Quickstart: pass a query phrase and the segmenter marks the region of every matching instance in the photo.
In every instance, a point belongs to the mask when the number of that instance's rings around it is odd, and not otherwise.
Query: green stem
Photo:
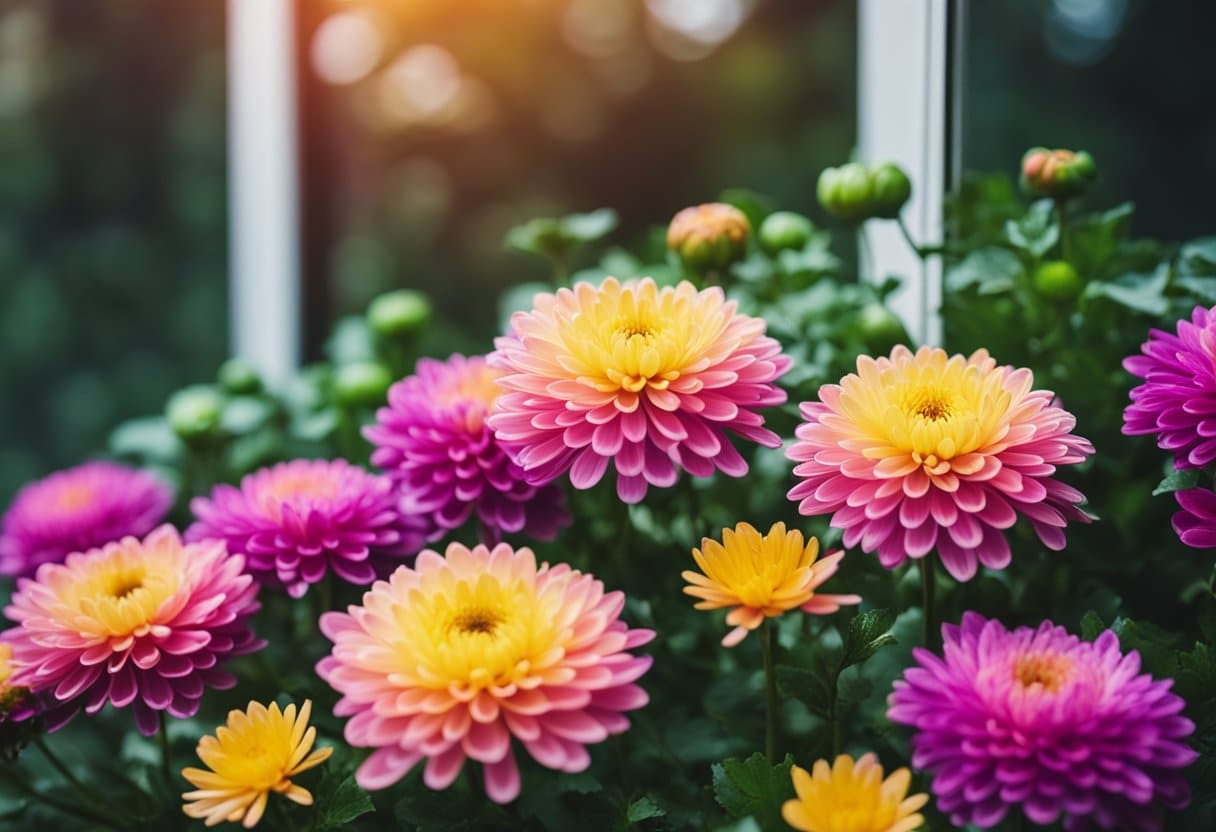
[[[765,619],[764,630],[761,637],[765,683],[766,702],[765,719],[765,753],[771,764],[776,764],[776,739],[777,695],[774,656],[776,649],[776,630],[771,619]]]
[[[864,223],[857,226],[857,233],[861,240],[865,263],[866,270],[870,272],[868,276],[871,281],[878,281],[879,277],[876,273],[877,266],[872,245],[867,227]]]
[[[159,729],[158,733],[160,746],[162,771],[167,786],[172,790],[174,785],[171,766],[171,756],[168,733],[168,725],[165,710],[158,711]]]
[[[922,635],[922,640],[926,649],[932,649],[935,641],[934,622],[934,606],[935,584],[932,565],[927,555],[919,560],[922,588],[922,622],[923,626]]]
[[[1059,199],[1054,202],[1057,219],[1061,256],[1065,261],[1071,262],[1070,251],[1067,234],[1067,204],[1065,200]]]
[[[833,678],[831,688],[829,692],[828,715],[829,731],[831,742],[831,760],[835,759],[841,752],[841,728],[838,716],[839,690],[839,678],[843,668],[838,668]]]
[[[20,791],[33,800],[71,816],[94,823],[122,832],[124,827],[114,820],[98,812],[60,800],[52,796],[40,793],[24,781],[12,773],[7,766],[0,766],[0,771],[4,772],[4,777]]]
[[[63,776],[65,780],[82,794],[94,802],[103,805],[107,804],[105,799],[95,790],[85,784],[78,778],[74,774],[50,748],[43,737],[38,737],[33,742],[54,768]]]
[[[903,219],[902,214],[896,217],[897,225],[906,243],[921,260],[925,260],[927,256],[927,251],[917,243],[912,236]]]

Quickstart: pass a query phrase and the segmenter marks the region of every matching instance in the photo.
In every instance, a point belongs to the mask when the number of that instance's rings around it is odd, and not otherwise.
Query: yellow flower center
[[[13,669],[11,661],[12,657],[12,648],[10,644],[6,643],[0,643],[0,687],[1,689],[13,673]]]
[[[277,472],[259,496],[261,509],[264,515],[275,523],[282,522],[282,503],[306,499],[317,501],[325,501],[334,499],[338,491],[337,478],[325,469],[290,469]]]
[[[1004,370],[971,364],[961,356],[948,357],[942,349],[923,349],[914,355],[906,351],[893,356],[887,367],[873,361],[860,365],[858,374],[847,376],[843,381],[839,407],[860,436],[872,443],[861,452],[872,460],[907,455],[930,474],[943,474],[952,469],[950,461],[999,442],[1008,430],[1008,413],[1013,396],[1004,386]]]
[[[1014,661],[1013,672],[1014,678],[1026,690],[1056,693],[1068,679],[1071,674],[1073,663],[1067,656],[1055,653],[1028,653],[1020,656]]]
[[[394,669],[411,685],[436,689],[461,690],[471,694],[483,689],[515,684],[559,660],[565,654],[561,644],[569,634],[559,620],[560,594],[537,592],[534,582],[503,574],[484,573],[472,578],[458,578],[448,570],[436,570],[423,575],[423,586],[409,594],[408,601],[394,610],[398,624],[390,635]]]
[[[488,367],[475,365],[465,367],[461,372],[454,374],[452,381],[438,394],[439,402],[444,405],[450,405],[468,401],[482,403],[488,410],[503,391],[496,381],[503,373]]]
[[[659,289],[651,279],[622,284],[609,277],[598,290],[582,283],[577,289],[580,306],[576,315],[559,317],[557,337],[564,352],[559,359],[565,368],[582,383],[602,392],[638,393],[646,389],[664,390],[682,374],[703,369],[705,354],[729,322],[722,303],[710,296],[700,295],[690,283]]]
[[[146,550],[139,546],[108,550],[68,572],[58,573],[48,584],[60,602],[75,619],[81,631],[90,635],[121,639],[131,635],[141,635],[147,632],[163,603],[176,593],[183,568],[180,549]]]

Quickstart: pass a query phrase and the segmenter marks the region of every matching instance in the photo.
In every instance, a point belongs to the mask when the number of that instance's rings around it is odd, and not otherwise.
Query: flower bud
[[[1035,271],[1032,278],[1033,287],[1043,297],[1058,301],[1067,301],[1076,298],[1083,290],[1083,282],[1074,266],[1067,261],[1058,260],[1043,262]]]
[[[911,196],[912,188],[909,177],[899,166],[892,162],[884,162],[870,169],[870,181],[872,205],[872,216],[887,219],[895,219]]]
[[[166,407],[166,420],[173,431],[186,442],[202,440],[218,434],[224,402],[224,396],[216,387],[208,385],[193,385],[175,392],[170,398]]]
[[[683,209],[674,216],[667,231],[667,247],[679,256],[685,267],[694,272],[701,272],[725,268],[744,256],[751,231],[750,223],[742,212],[733,206],[722,203],[708,203]]]
[[[411,335],[426,326],[431,316],[431,305],[426,295],[415,290],[403,289],[381,295],[374,299],[368,308],[367,317],[369,326],[376,335],[385,339],[397,339]]]
[[[820,204],[829,214],[850,222],[858,222],[873,216],[872,193],[872,182],[870,172],[865,165],[854,162],[835,168],[827,168],[821,173],[817,187],[817,193]]]
[[[858,315],[857,322],[858,333],[869,348],[876,353],[885,353],[898,344],[910,344],[910,338],[901,320],[885,306],[879,303],[871,303],[864,306]]]
[[[810,240],[814,230],[812,222],[803,215],[788,211],[780,211],[770,214],[761,224],[758,235],[758,241],[765,252],[773,256],[785,249],[800,250],[805,247]]]
[[[339,366],[335,370],[333,380],[334,397],[340,404],[350,407],[372,407],[384,403],[387,392],[393,381],[392,375],[386,367],[376,362],[360,361]]]
[[[1091,156],[1085,151],[1076,152],[1063,149],[1052,150],[1040,147],[1029,150],[1023,157],[1021,169],[1021,185],[1028,194],[1062,200],[1078,196],[1088,189],[1097,176],[1096,166]]]
[[[222,364],[218,372],[218,381],[225,391],[234,395],[249,395],[258,393],[262,387],[262,382],[255,368],[246,360],[239,358],[232,358]]]

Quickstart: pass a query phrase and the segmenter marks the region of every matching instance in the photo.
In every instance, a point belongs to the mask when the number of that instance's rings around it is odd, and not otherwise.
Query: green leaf
[[[221,427],[227,433],[238,436],[249,433],[265,425],[274,414],[275,408],[271,402],[257,396],[233,396],[225,402],[221,415]]]
[[[1197,469],[1171,470],[1154,489],[1152,495],[1157,496],[1196,487],[1199,482],[1201,472]]]
[[[375,339],[364,315],[351,315],[340,319],[336,324],[330,337],[324,348],[326,356],[336,364],[343,364],[364,361],[374,361],[376,357]]]
[[[746,760],[728,759],[712,767],[715,799],[734,820],[753,815],[763,829],[782,829],[780,815],[782,802],[794,796],[790,771],[793,763],[792,757],[787,756],[781,764],[773,767],[762,753],[755,753]]]
[[[1125,203],[1102,213],[1085,215],[1069,222],[1066,232],[1068,257],[1083,278],[1092,280],[1109,274],[1107,265],[1120,249],[1127,236],[1127,232],[1134,209],[1133,203]]]
[[[1179,266],[1182,273],[1188,275],[1216,275],[1216,237],[1204,237],[1189,242],[1182,247],[1179,257]]]
[[[110,434],[109,445],[110,452],[117,456],[132,457],[145,461],[171,463],[178,459],[184,448],[180,440],[162,416],[153,416],[126,421],[119,426]]]
[[[343,829],[354,820],[363,815],[374,811],[374,806],[368,793],[358,786],[352,774],[340,780],[335,777],[324,778],[315,793],[316,817],[316,830],[321,831]]]
[[[536,218],[512,229],[506,234],[506,246],[510,248],[555,259],[563,259],[585,244],[601,239],[616,228],[618,221],[616,213],[610,209],[605,208],[583,214],[573,214],[558,218]]]
[[[1216,656],[1207,645],[1197,642],[1193,650],[1178,654],[1179,669],[1175,677],[1175,691],[1189,703],[1196,704],[1202,701],[1216,698]]]
[[[1093,641],[1103,632],[1108,628],[1100,616],[1094,610],[1089,610],[1083,616],[1081,622],[1081,636],[1086,641]]]
[[[782,696],[799,700],[813,713],[825,718],[828,716],[831,691],[830,682],[814,671],[804,668],[789,666],[777,666],[776,673],[778,689]]]
[[[844,652],[842,658],[842,669],[863,663],[883,647],[897,643],[895,637],[889,632],[894,625],[895,616],[891,611],[884,609],[874,609],[856,615],[850,622],[849,627],[844,639]]]
[[[666,811],[659,806],[649,797],[644,796],[630,803],[627,812],[627,820],[632,823],[654,818],[662,817],[666,815]]]
[[[1125,275],[1111,282],[1095,281],[1088,283],[1084,294],[1085,298],[1103,297],[1132,310],[1156,317],[1164,315],[1169,310],[1169,304],[1164,292],[1169,280],[1168,265],[1163,265],[1153,274],[1131,274]]]
[[[980,294],[994,294],[1012,289],[1024,272],[1022,263],[1018,256],[1007,249],[994,246],[989,246],[973,252],[948,271],[945,279],[946,289],[951,292],[961,291],[975,285]]]
[[[862,702],[869,698],[875,688],[872,680],[863,676],[855,675],[856,671],[850,671],[841,675],[838,684],[838,699],[841,704],[854,704]]]
[[[568,215],[561,220],[563,230],[567,237],[580,243],[594,242],[606,236],[618,226],[618,218],[616,212],[608,208],[602,208],[588,213]]]
[[[1053,216],[1054,206],[1050,200],[1040,200],[1033,204],[1024,217],[1018,220],[1008,220],[1005,225],[1005,235],[1012,245],[1031,254],[1036,259],[1040,259],[1059,241],[1059,227]]]
[[[1216,277],[1203,277],[1184,276],[1176,278],[1173,285],[1188,292],[1198,300],[1208,303],[1216,303]]]

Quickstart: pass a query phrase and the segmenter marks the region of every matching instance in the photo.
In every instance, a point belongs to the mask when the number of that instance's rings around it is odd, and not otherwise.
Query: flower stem
[[[926,649],[932,649],[935,641],[934,622],[934,608],[935,582],[931,563],[928,556],[924,556],[919,560],[922,588],[922,605],[923,643]]]
[[[98,792],[85,784],[74,774],[50,748],[43,737],[38,737],[33,742],[48,761],[63,777],[67,782],[83,795],[94,802],[104,806],[106,802]]]
[[[165,710],[158,711],[159,729],[159,738],[161,755],[162,773],[165,779],[166,785],[172,790],[174,782],[171,771],[171,755],[168,734],[168,726]]]
[[[19,777],[6,766],[0,766],[0,770],[5,778],[20,791],[33,800],[71,816],[112,829],[123,832],[123,827],[116,821],[94,810],[72,804],[49,795],[40,793]]]
[[[761,640],[765,681],[766,702],[765,719],[765,753],[771,764],[776,764],[776,739],[777,695],[774,659],[776,648],[776,631],[771,619],[766,619]]]

